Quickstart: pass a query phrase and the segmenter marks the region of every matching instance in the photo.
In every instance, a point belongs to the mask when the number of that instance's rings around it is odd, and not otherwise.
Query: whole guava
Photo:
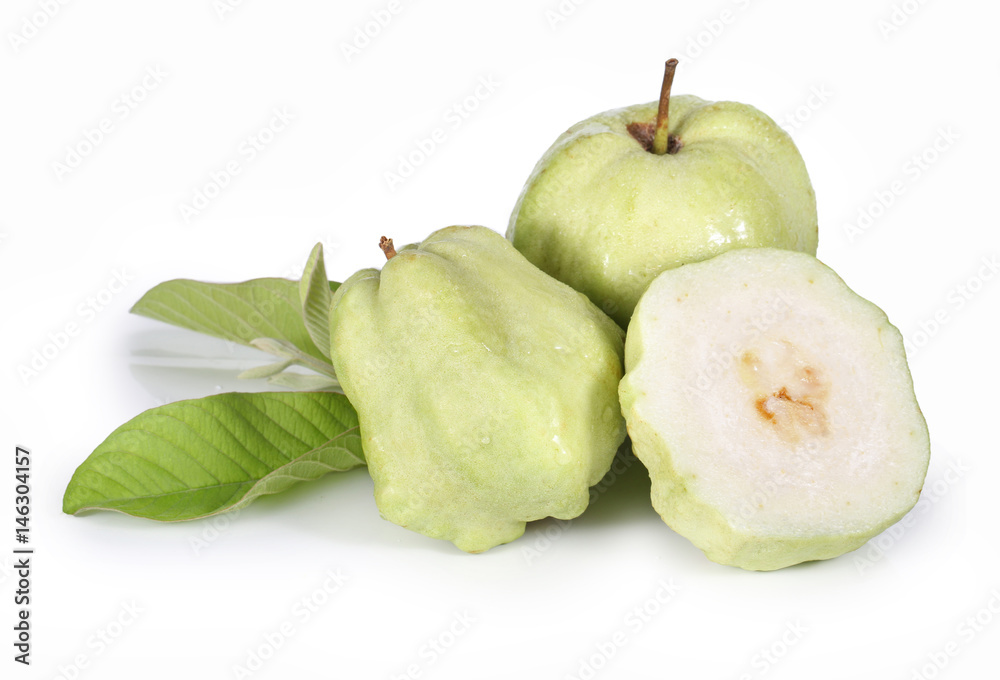
[[[522,536],[526,522],[550,516],[566,520],[578,516],[588,506],[589,490],[606,473],[626,433],[616,390],[623,373],[623,331],[583,295],[531,265],[502,235],[484,227],[456,226],[438,230],[421,243],[393,251],[390,240],[384,248],[389,259],[381,270],[359,270],[339,288],[331,304],[332,361],[343,390],[358,411],[361,435],[379,509],[384,518],[425,535],[449,540],[466,552],[479,552]]]
[[[624,328],[643,292],[659,272],[710,258],[728,250],[749,247],[775,247],[815,254],[817,247],[817,215],[815,195],[802,158],[788,133],[760,110],[743,103],[706,101],[690,95],[671,95],[666,79],[660,101],[606,111],[575,124],[563,133],[543,155],[529,177],[511,215],[507,236],[535,266],[586,294]],[[664,144],[658,149],[655,142],[661,131]]]

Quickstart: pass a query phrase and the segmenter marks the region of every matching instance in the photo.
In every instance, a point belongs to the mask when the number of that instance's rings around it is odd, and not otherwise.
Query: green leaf
[[[332,298],[330,284],[326,274],[321,243],[317,243],[310,255],[299,285],[299,291],[304,324],[312,340],[328,360],[330,356],[329,315]]]
[[[131,312],[242,344],[251,345],[253,340],[260,338],[272,338],[286,342],[296,347],[304,354],[328,364],[328,356],[314,344],[304,323],[298,282],[276,278],[261,278],[240,283],[222,284],[200,282],[186,279],[176,279],[159,284],[147,292],[133,307]],[[340,284],[331,284],[332,289]]]
[[[346,470],[364,464],[356,413],[344,395],[327,392],[274,392],[249,394],[229,393],[177,402],[145,411],[114,431],[75,471],[64,496],[63,509],[68,515],[98,508],[164,521],[196,519],[245,506],[261,495],[280,492],[298,481],[313,480],[330,471]]]

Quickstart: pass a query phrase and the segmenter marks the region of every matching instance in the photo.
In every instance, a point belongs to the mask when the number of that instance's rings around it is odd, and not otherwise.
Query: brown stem
[[[665,62],[665,68],[661,91],[653,141],[653,152],[660,155],[668,153],[675,153],[676,149],[671,152],[668,131],[670,94],[674,75],[678,62],[674,57]]]
[[[396,251],[394,248],[392,239],[382,236],[379,241],[379,245],[385,255],[387,260],[389,260],[396,255]]]

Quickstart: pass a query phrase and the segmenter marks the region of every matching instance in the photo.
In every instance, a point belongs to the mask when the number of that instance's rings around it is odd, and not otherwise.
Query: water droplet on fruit
[[[571,454],[562,446],[560,439],[558,435],[554,435],[551,440],[556,444],[558,448],[555,455],[555,460],[557,464],[564,465],[570,462],[571,458]]]

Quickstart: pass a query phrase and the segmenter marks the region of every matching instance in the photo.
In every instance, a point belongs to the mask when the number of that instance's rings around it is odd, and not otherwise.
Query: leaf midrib
[[[259,477],[253,477],[243,481],[231,482],[220,482],[216,484],[201,486],[193,486],[182,490],[160,493],[156,493],[115,498],[104,496],[104,502],[111,502],[154,499],[199,492],[212,489],[219,489],[257,483],[263,479],[274,475],[274,470]],[[333,451],[340,451],[348,454],[362,466],[365,461],[345,447],[329,447]],[[296,462],[318,450],[324,450],[328,447],[324,445],[306,453],[279,466],[276,470]],[[323,465],[333,471],[341,469],[318,461],[301,461],[305,462],[314,462],[319,465]],[[80,488],[88,489],[102,495],[100,490],[88,485],[80,484]],[[115,479],[96,469],[94,473],[117,483]],[[86,506],[79,508],[77,512],[88,509],[99,509],[101,506]],[[300,477],[299,481],[305,481],[311,478]],[[286,474],[282,476],[295,478],[295,475]],[[345,432],[355,431],[359,428],[355,427]],[[157,465],[161,469],[169,474],[169,471]]]

